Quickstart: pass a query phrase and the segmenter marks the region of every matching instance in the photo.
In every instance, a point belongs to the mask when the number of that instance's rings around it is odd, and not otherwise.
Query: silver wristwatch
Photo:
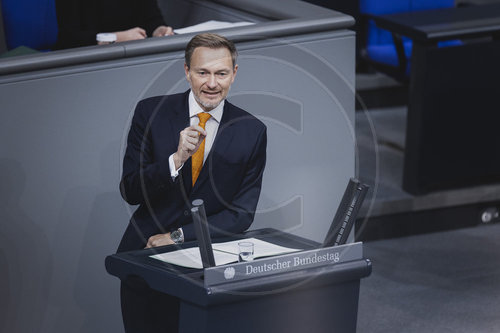
[[[183,232],[181,228],[180,228],[176,230],[175,230],[170,233],[170,237],[174,243],[179,244],[183,243],[184,241],[184,236]]]

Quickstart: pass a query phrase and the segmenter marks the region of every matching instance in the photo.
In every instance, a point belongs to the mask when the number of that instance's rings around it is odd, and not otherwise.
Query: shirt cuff
[[[173,180],[177,179],[176,178],[179,174],[179,172],[182,168],[184,164],[181,165],[176,171],[175,166],[175,165],[173,157],[174,154],[171,154],[169,157],[169,166],[170,172],[172,179]]]

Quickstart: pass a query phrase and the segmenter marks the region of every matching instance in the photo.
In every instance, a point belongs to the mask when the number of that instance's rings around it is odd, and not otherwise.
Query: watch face
[[[182,233],[178,230],[174,230],[176,231],[172,231],[170,235],[171,239],[176,243],[182,242],[183,241],[182,237]]]

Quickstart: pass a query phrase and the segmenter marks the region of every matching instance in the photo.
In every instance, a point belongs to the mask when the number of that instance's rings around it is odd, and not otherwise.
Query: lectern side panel
[[[202,307],[186,302],[181,303],[180,332],[223,332],[256,333],[254,332],[295,333],[313,332],[318,333],[330,333],[355,332],[358,308],[359,280],[306,290],[283,290],[265,295],[255,295],[256,297],[240,302],[229,303],[210,307]]]

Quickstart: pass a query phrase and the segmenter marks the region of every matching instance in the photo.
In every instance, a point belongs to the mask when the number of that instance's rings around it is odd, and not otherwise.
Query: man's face
[[[234,81],[238,66],[233,66],[231,55],[229,50],[225,48],[212,49],[205,47],[197,47],[192,54],[190,68],[185,64],[185,71],[186,77],[190,85],[195,98],[204,111],[209,111],[215,108],[227,95],[231,85]]]

